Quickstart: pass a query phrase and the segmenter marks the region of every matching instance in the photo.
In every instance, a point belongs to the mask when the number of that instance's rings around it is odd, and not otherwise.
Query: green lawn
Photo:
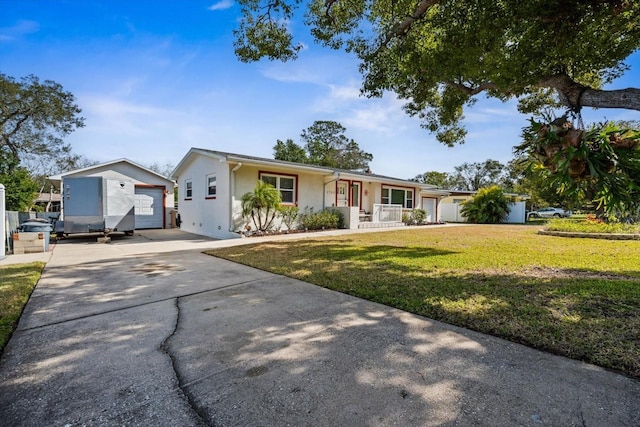
[[[495,335],[520,343],[620,371],[640,378],[640,242],[566,238],[537,235],[537,228],[529,226],[464,226],[440,228],[423,227],[380,233],[357,234],[281,242],[257,242],[253,245],[211,250],[209,254],[302,280],[446,322]]]
[[[0,267],[0,352],[3,350],[18,322],[24,307],[28,300],[40,276],[45,264],[41,262],[33,262],[35,263],[10,265]]]

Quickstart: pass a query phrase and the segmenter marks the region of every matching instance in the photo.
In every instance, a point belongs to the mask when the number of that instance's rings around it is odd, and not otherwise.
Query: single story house
[[[427,222],[440,222],[439,206],[441,199],[450,193],[430,185],[369,173],[338,169],[223,152],[192,147],[175,168],[171,176],[178,182],[180,225],[184,231],[223,239],[237,237],[251,223],[242,216],[241,198],[245,193],[253,191],[258,180],[270,183],[280,191],[284,205],[298,206],[301,213],[310,210],[317,212],[325,208],[336,208],[344,214],[346,228],[384,227],[401,225],[402,213],[421,208],[427,210]]]
[[[135,203],[134,208],[136,229],[169,228],[171,224],[171,211],[175,208],[174,196],[175,182],[145,167],[124,158],[95,165],[85,168],[69,171],[61,174],[50,176],[49,180],[60,189],[66,177],[99,177],[132,181],[135,188]],[[62,220],[64,217],[64,193],[62,203]]]

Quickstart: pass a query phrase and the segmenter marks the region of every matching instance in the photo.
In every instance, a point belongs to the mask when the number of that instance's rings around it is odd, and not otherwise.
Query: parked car
[[[571,216],[572,212],[561,208],[548,207],[527,213],[527,218],[533,218],[537,217],[548,218],[554,217],[558,218],[563,217],[567,217]]]
[[[30,220],[19,225],[18,232],[40,232],[47,231],[51,232],[53,229],[50,223],[46,221],[43,222],[39,220]]]

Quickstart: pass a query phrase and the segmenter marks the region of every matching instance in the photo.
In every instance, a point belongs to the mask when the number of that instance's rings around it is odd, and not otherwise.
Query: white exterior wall
[[[322,197],[324,184],[324,179],[323,175],[315,174],[310,174],[299,171],[292,172],[291,170],[268,166],[260,167],[249,165],[242,165],[235,173],[235,193],[233,203],[233,223],[234,229],[239,231],[243,229],[245,225],[249,224],[253,225],[250,219],[248,222],[242,216],[241,198],[245,193],[253,191],[261,173],[280,174],[287,176],[294,176],[296,179],[297,193],[297,204],[301,214],[308,208],[317,212],[323,209],[323,201]],[[284,227],[277,218],[274,222],[274,228]],[[335,185],[332,183],[327,185],[327,191],[329,187],[335,192]],[[331,201],[327,200],[329,207],[333,203],[334,199],[332,195]]]
[[[240,236],[236,233],[230,232],[229,218],[230,214],[229,199],[230,177],[230,166],[215,159],[201,156],[194,156],[191,161],[180,174],[178,183],[179,193],[179,212],[182,220],[181,229],[185,231],[211,237],[224,239]],[[207,175],[216,173],[216,198],[207,198]],[[190,179],[192,183],[192,199],[186,199],[186,186],[185,182]]]
[[[145,185],[160,186],[164,187],[165,194],[164,203],[165,227],[169,228],[171,224],[171,212],[174,207],[174,185],[172,181],[165,179],[129,164],[130,163],[115,163],[96,167],[92,169],[73,174],[64,175],[64,177],[95,176],[117,179],[123,179],[132,181],[138,185]]]

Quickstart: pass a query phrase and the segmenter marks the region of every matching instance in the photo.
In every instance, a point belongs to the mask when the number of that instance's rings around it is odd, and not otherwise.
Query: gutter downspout
[[[337,181],[339,180],[341,176],[340,173],[337,173],[336,175],[335,171],[333,175],[335,177],[334,178],[324,184],[323,189],[323,209],[326,208],[326,185]]]
[[[233,203],[235,192],[235,172],[242,167],[242,163],[240,161],[231,171],[230,182],[229,209],[229,232],[234,232],[233,225]]]

